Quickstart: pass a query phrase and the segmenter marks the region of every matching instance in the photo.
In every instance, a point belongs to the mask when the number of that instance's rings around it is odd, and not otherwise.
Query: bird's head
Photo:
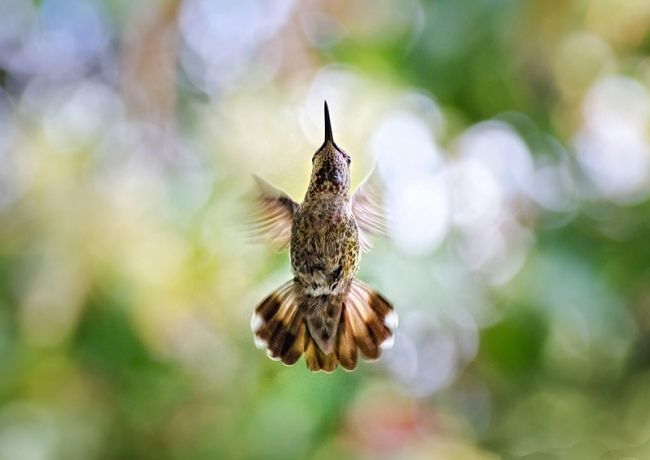
[[[324,102],[325,129],[325,139],[322,145],[313,156],[312,161],[313,165],[308,194],[321,194],[346,195],[349,193],[350,183],[349,167],[351,159],[349,154],[337,146],[333,139],[332,131],[327,102]]]

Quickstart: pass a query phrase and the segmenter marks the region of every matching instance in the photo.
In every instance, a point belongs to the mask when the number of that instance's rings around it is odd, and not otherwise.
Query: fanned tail
[[[367,360],[375,360],[379,358],[382,350],[392,347],[394,339],[394,331],[398,324],[398,318],[391,303],[378,293],[358,279],[353,279],[348,291],[344,298],[332,296],[329,303],[320,301],[324,306],[320,316],[339,315],[335,337],[314,337],[311,333],[318,334],[315,324],[320,320],[313,319],[319,316],[318,311],[310,314],[310,318],[305,318],[304,312],[310,309],[300,307],[306,301],[300,297],[293,281],[286,283],[263,300],[256,309],[251,324],[257,345],[261,348],[266,348],[268,356],[272,359],[279,360],[288,365],[294,364],[304,352],[307,366],[311,371],[333,372],[340,363],[343,368],[349,371],[356,369],[359,356]],[[330,328],[320,328],[321,332]]]

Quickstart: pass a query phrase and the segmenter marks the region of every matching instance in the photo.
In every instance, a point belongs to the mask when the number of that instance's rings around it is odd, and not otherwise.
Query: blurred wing
[[[363,251],[368,251],[371,247],[369,238],[372,236],[382,236],[386,234],[386,221],[384,215],[381,196],[382,196],[378,175],[373,169],[359,186],[353,195],[351,202],[351,208],[359,229],[360,244]]]
[[[269,241],[275,246],[279,248],[286,248],[290,242],[293,218],[298,206],[286,193],[272,185],[258,176],[254,176],[257,186],[257,192],[255,198],[258,210],[254,215],[250,226],[254,239],[263,239]]]

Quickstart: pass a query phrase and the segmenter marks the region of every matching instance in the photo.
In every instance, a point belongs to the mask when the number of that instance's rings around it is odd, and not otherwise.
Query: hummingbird
[[[378,360],[382,350],[392,346],[398,318],[390,301],[355,276],[359,267],[361,253],[370,249],[370,236],[384,234],[385,224],[371,172],[354,193],[350,195],[350,155],[336,144],[333,137],[327,101],[324,102],[325,140],[312,157],[312,171],[309,185],[303,203],[297,203],[283,191],[254,175],[259,190],[256,196],[259,210],[254,223],[258,236],[264,236],[279,248],[289,247],[293,278],[266,296],[256,307],[251,319],[251,327],[258,348],[266,349],[268,357],[292,366],[304,353],[307,366],[311,371],[333,372],[339,364],[348,372],[356,368],[359,355],[366,360]]]

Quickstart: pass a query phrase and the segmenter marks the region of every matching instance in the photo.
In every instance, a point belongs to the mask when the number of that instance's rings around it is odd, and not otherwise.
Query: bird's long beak
[[[325,128],[325,143],[331,142],[333,145],[334,143],[332,131],[329,113],[327,102],[325,100],[324,105]]]

